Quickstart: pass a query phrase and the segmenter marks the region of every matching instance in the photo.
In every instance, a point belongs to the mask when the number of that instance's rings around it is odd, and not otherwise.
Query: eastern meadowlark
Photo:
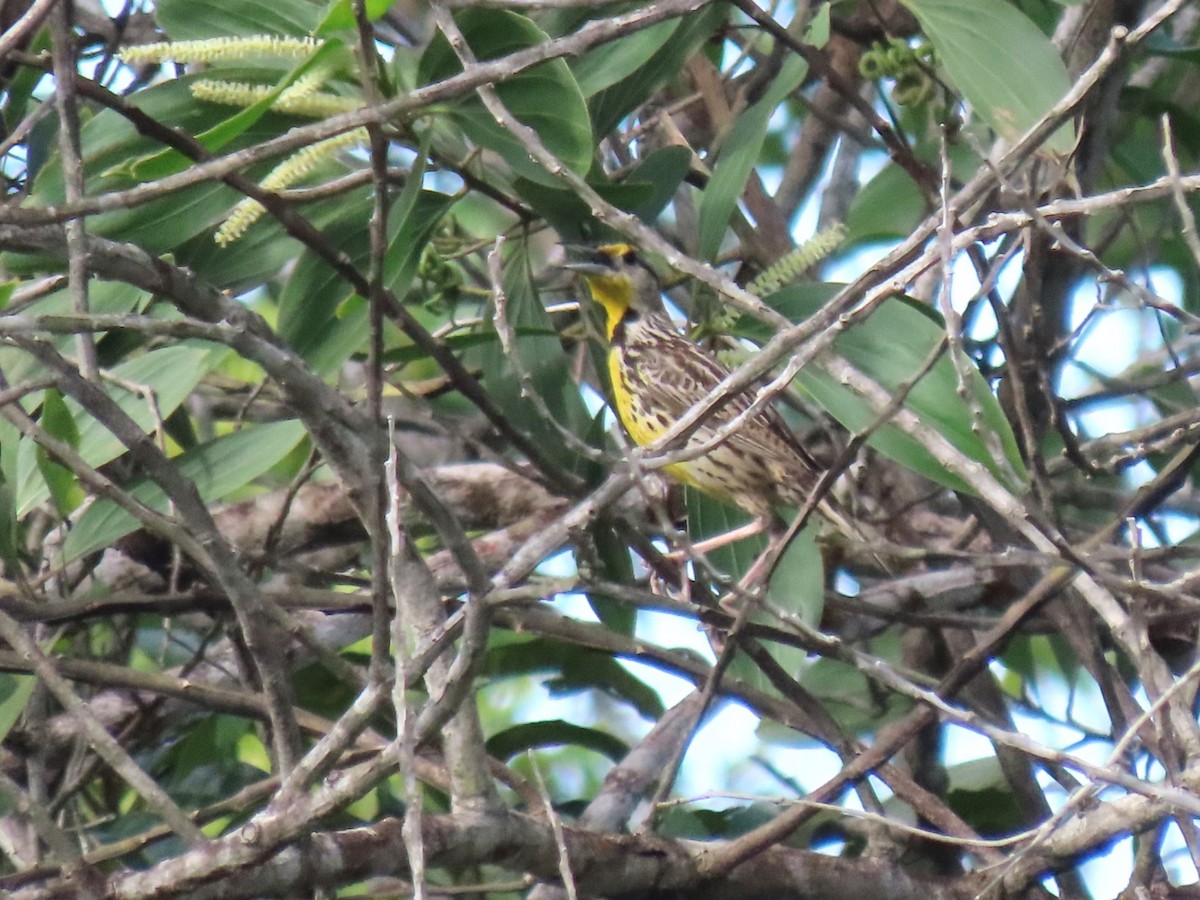
[[[582,252],[584,258],[568,262],[565,267],[580,273],[593,299],[604,309],[609,342],[608,367],[615,410],[631,439],[640,446],[650,445],[731,373],[719,360],[678,331],[663,309],[659,281],[630,245],[615,242]],[[720,500],[736,504],[755,517],[760,526],[778,526],[778,507],[799,507],[809,498],[822,470],[798,442],[776,409],[765,405],[707,454],[666,466],[667,474]],[[752,404],[753,389],[731,396],[696,429],[690,441],[708,442],[716,432]]]

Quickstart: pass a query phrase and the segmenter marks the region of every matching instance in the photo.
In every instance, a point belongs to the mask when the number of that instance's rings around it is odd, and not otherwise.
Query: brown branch
[[[824,897],[886,896],[892,900],[969,900],[983,883],[977,873],[952,879],[914,876],[894,862],[842,858],[779,847],[714,881],[706,876],[701,861],[712,845],[703,842],[673,841],[653,836],[612,835],[565,827],[563,844],[581,896],[622,897],[642,893],[647,885],[697,900],[755,898],[767,895],[785,900]],[[288,892],[375,875],[407,876],[405,854],[395,852],[402,840],[400,820],[387,818],[366,828],[314,834],[302,845],[260,862],[252,871],[225,870],[213,889],[225,897],[247,897],[268,892]],[[423,817],[422,839],[430,866],[457,868],[497,865],[514,872],[529,872],[550,882],[559,880],[560,853],[550,824],[512,813]],[[162,888],[182,889],[188,881],[164,882],[145,874],[131,873],[110,878],[110,897],[136,900]]]

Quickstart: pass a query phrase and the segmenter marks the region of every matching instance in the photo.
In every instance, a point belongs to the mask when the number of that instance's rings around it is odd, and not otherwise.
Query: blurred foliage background
[[[1002,0],[585,3],[566,0],[190,0],[0,3],[0,159],[0,558],[0,889],[18,896],[434,896],[469,890],[484,896],[1187,896],[1200,864],[1196,695],[1196,333],[1200,244],[1195,225],[1199,10],[1185,2]],[[660,276],[671,316],[754,391],[766,384],[859,534],[838,536],[815,520],[790,543],[757,601],[724,602],[769,543],[763,535],[698,555],[692,544],[745,523],[742,512],[681,490],[660,474],[666,449],[633,456],[610,411],[601,318],[561,265],[564,245],[617,240],[632,245]]]

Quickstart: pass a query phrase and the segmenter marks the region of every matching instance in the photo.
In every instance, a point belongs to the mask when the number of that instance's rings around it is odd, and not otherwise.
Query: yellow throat
[[[625,429],[635,443],[641,446],[652,444],[666,429],[668,422],[638,413],[641,407],[631,390],[621,339],[617,334],[630,309],[638,300],[639,287],[627,269],[616,268],[612,271],[583,270],[582,274],[592,298],[603,308],[605,315],[605,331],[610,343],[607,359],[610,386],[614,408]],[[601,245],[596,251],[615,262],[636,253],[632,246],[622,243]]]
[[[615,272],[611,274],[587,273],[584,278],[593,299],[601,305],[605,312],[606,320],[606,335],[611,340],[618,325],[633,301],[636,288],[631,278],[626,274]],[[633,248],[625,244],[610,244],[597,248],[604,254],[617,257],[633,252]]]

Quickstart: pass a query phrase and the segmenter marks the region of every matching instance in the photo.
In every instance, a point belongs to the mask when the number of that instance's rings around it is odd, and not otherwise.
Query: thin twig
[[[58,141],[66,202],[77,203],[84,199],[84,170],[80,145],[78,109],[76,103],[77,74],[71,18],[74,0],[59,0],[50,17],[55,84],[55,104],[59,120]],[[84,217],[69,218],[65,223],[68,255],[68,287],[76,314],[85,314],[89,311],[88,274]],[[95,344],[90,333],[82,332],[75,336],[80,368],[88,380],[97,380],[98,367]]]
[[[543,801],[543,807],[553,835],[558,854],[559,872],[568,900],[575,900],[578,896],[574,875],[571,868],[570,857],[561,820],[555,809],[536,758],[530,750],[528,758],[538,789]]]
[[[1169,114],[1164,113],[1160,120],[1162,132],[1162,153],[1171,189],[1171,195],[1182,224],[1182,236],[1192,255],[1196,267],[1200,270],[1200,233],[1198,233],[1195,217],[1185,195],[1178,160],[1175,149],[1175,143]]]
[[[392,694],[392,703],[397,725],[396,743],[400,762],[400,773],[404,780],[405,810],[403,830],[415,900],[424,900],[426,888],[422,819],[424,800],[420,783],[416,777],[414,764],[416,749],[414,722],[407,695],[409,680],[409,657],[415,623],[407,623],[411,590],[405,587],[404,557],[406,536],[401,531],[401,508],[398,454],[395,441],[390,440],[391,450],[384,470],[387,493],[386,519],[390,550],[387,572],[395,609],[392,619],[391,632],[397,671]]]

